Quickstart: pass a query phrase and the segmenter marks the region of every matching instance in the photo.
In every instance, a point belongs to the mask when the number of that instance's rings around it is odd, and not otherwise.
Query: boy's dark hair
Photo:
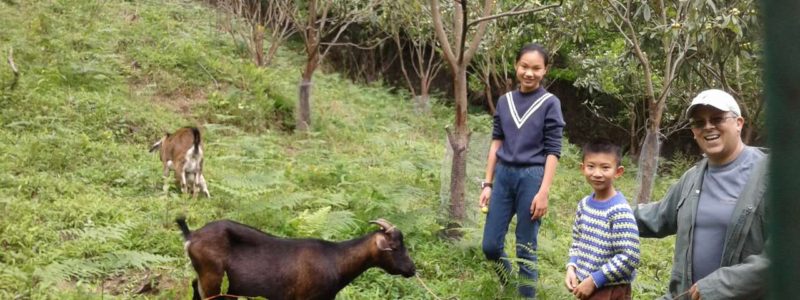
[[[617,166],[621,165],[622,154],[621,147],[617,145],[608,139],[601,138],[599,139],[595,139],[585,144],[582,149],[582,160],[585,160],[587,154],[610,154],[614,155],[616,160]]]
[[[549,54],[547,50],[541,45],[536,43],[530,43],[522,46],[518,52],[515,61],[518,62],[523,55],[529,52],[539,52],[542,56],[545,67],[549,65]]]

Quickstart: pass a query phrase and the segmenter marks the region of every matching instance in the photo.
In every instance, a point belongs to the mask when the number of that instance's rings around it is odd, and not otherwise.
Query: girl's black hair
[[[545,66],[549,66],[549,53],[544,47],[537,43],[531,43],[523,45],[519,51],[516,58],[515,62],[519,62],[520,58],[525,54],[529,52],[539,52],[543,57],[544,62]]]

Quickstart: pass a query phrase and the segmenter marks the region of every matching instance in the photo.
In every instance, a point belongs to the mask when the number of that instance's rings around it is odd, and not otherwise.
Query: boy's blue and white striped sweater
[[[596,286],[601,287],[608,285],[631,283],[635,276],[635,270],[640,261],[639,238],[637,224],[634,218],[632,210],[623,195],[618,192],[615,196],[605,201],[596,201],[593,194],[580,201],[572,229],[573,241],[569,250],[570,259],[568,265],[574,265],[578,279],[582,281],[588,276],[592,276]]]

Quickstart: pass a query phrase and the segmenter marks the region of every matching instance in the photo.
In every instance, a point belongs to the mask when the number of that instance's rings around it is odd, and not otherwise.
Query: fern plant
[[[123,222],[106,226],[97,226],[90,220],[81,228],[66,229],[59,231],[60,238],[73,248],[77,248],[81,257],[68,258],[53,262],[45,266],[36,268],[32,275],[45,287],[53,285],[66,280],[91,280],[121,272],[130,268],[144,269],[171,262],[175,258],[141,251],[119,249],[119,243],[125,239],[129,231],[135,226],[130,222]],[[113,250],[92,255],[97,251],[102,251],[110,247],[95,247],[102,244],[107,245],[110,243]]]
[[[171,262],[175,259],[173,258],[141,251],[123,250],[111,252],[100,256],[87,258],[74,258],[52,263],[46,266],[37,269],[32,273],[41,283],[42,287],[48,287],[63,281],[83,279],[88,280],[95,279],[123,271],[129,268],[135,268],[142,269]]]
[[[298,236],[316,237],[320,237],[324,239],[330,239],[338,235],[343,232],[350,232],[355,226],[355,221],[351,212],[347,211],[332,211],[330,206],[325,206],[315,211],[305,210],[298,216],[289,222],[296,230]]]

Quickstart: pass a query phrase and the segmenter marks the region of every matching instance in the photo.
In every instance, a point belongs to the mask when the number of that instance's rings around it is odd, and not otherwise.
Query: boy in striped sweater
[[[587,181],[592,187],[594,192],[579,202],[572,231],[573,240],[569,250],[569,258],[565,280],[565,284],[568,290],[579,299],[631,299],[631,283],[635,276],[635,270],[640,260],[638,228],[632,210],[624,196],[614,188],[613,182],[623,174],[624,168],[621,164],[621,148],[607,140],[596,140],[584,145],[581,170]]]

